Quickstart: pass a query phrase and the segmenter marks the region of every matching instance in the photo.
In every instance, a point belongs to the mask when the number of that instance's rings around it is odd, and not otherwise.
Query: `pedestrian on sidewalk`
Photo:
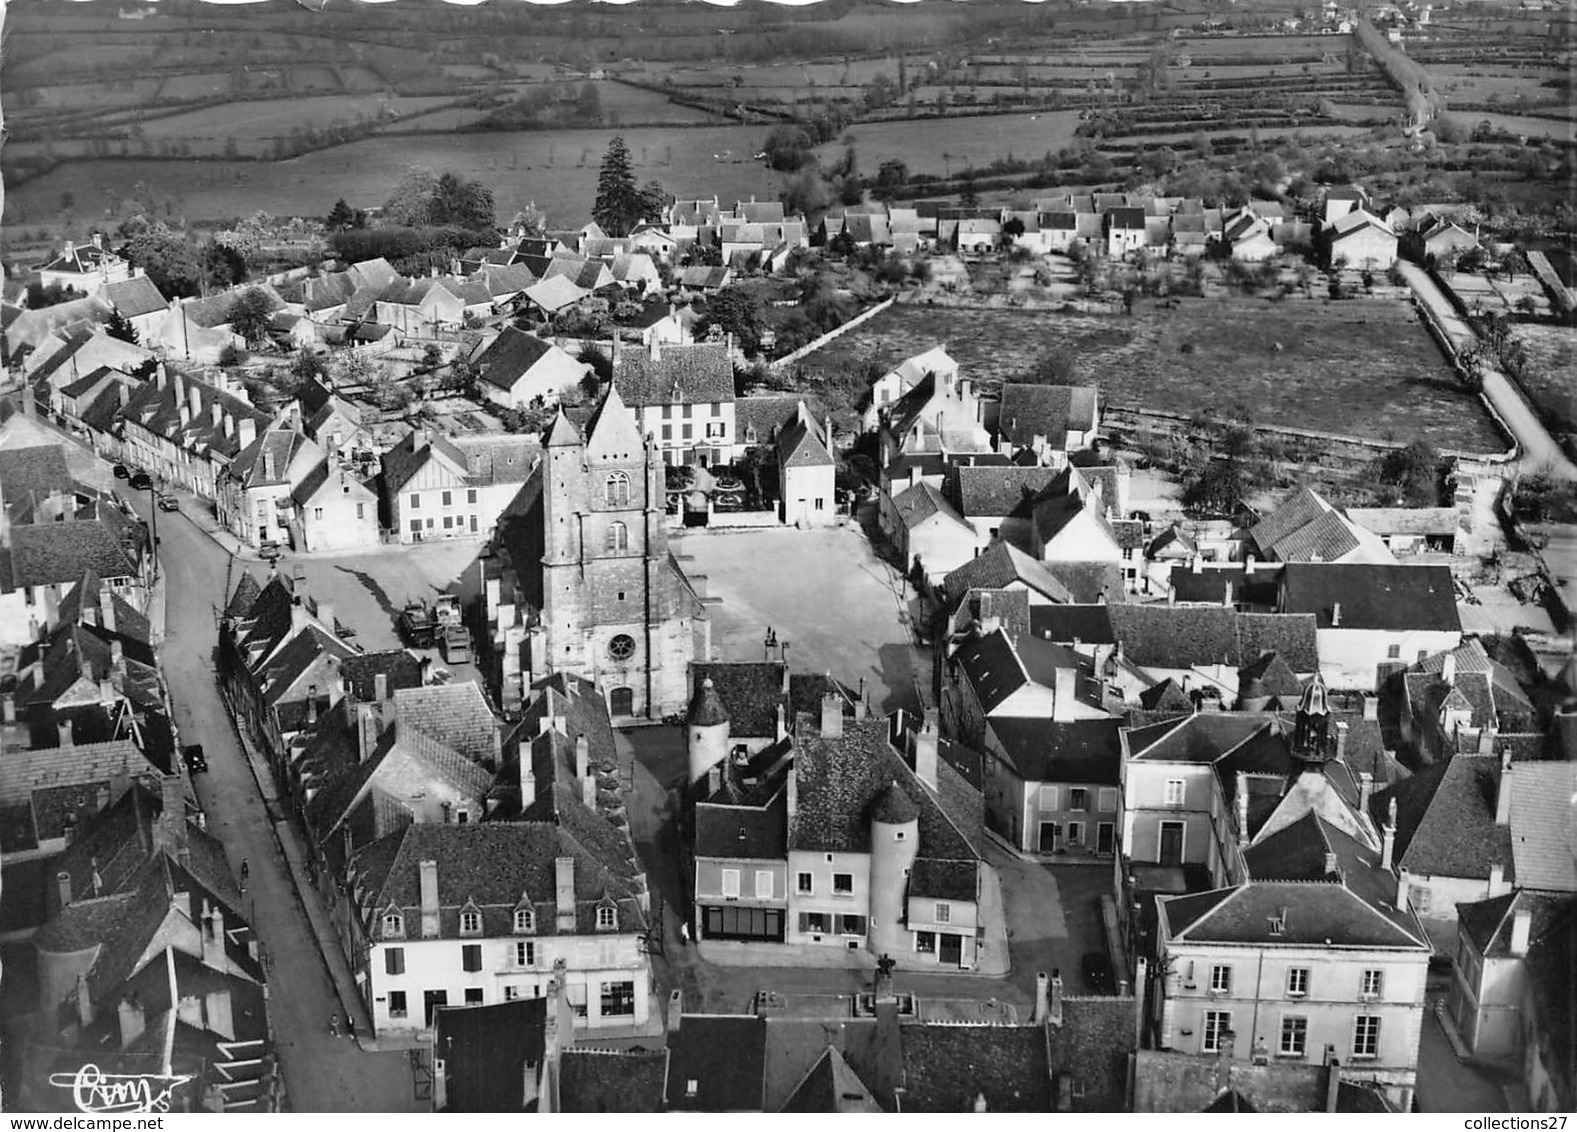
[[[330,1028],[331,1036],[338,1037],[340,1030],[340,1022],[338,1013],[333,1013],[330,1019]]]
[[[249,878],[249,860],[244,857],[240,867],[240,887],[243,892],[246,890]]]
[[[355,1025],[353,1017],[349,1014],[346,1015],[346,1036],[354,1042],[356,1036],[355,1031]]]

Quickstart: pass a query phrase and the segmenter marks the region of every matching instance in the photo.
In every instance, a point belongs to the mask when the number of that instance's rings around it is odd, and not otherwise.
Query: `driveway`
[[[208,828],[225,844],[234,870],[249,860],[250,880],[247,895],[251,920],[270,959],[269,986],[271,1022],[284,1072],[288,1107],[299,1112],[419,1112],[405,1053],[365,1053],[349,1040],[329,1035],[329,1015],[339,1010],[337,995],[278,846],[269,817],[218,692],[212,657],[217,640],[214,610],[223,606],[227,555],[187,518],[165,513],[160,521],[161,559],[168,594],[167,635],[160,653],[183,743],[203,743],[210,771],[195,778],[195,791],[208,819]],[[134,504],[147,519],[146,493],[134,493]]]
[[[768,653],[763,643],[770,627],[779,643],[771,657],[783,656],[795,672],[826,672],[853,688],[864,681],[874,711],[918,707],[914,680],[930,680],[927,655],[913,644],[905,613],[907,600],[913,596],[897,572],[877,556],[857,526],[819,530],[770,529],[733,531],[687,531],[673,537],[670,544],[688,576],[703,576],[712,624],[712,658],[722,661],[761,661]]]

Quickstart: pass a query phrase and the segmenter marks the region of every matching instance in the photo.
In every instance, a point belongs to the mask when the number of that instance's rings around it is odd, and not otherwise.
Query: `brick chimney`
[[[56,873],[57,896],[58,910],[64,909],[71,904],[73,895],[72,888],[72,881],[69,872],[63,870]]]
[[[1393,863],[1397,825],[1397,802],[1393,796],[1389,802],[1387,818],[1382,830],[1382,845],[1381,868],[1388,869],[1392,867]]]
[[[421,933],[423,938],[437,938],[440,930],[439,918],[440,912],[438,876],[438,866],[435,860],[428,859],[419,862],[419,892],[421,923]]]
[[[213,970],[222,971],[225,967],[225,927],[223,914],[217,905],[211,906],[204,900],[199,927],[201,934],[201,957],[203,964]]]
[[[1054,721],[1066,721],[1075,718],[1077,698],[1076,694],[1080,675],[1077,668],[1057,667],[1054,671],[1054,696],[1052,717]]]
[[[1529,951],[1531,939],[1531,910],[1524,907],[1516,907],[1513,912],[1509,951],[1514,957],[1525,957]]]
[[[117,632],[117,627],[112,590],[107,582],[101,582],[97,597],[98,613],[98,625],[107,632],[113,634]]]
[[[573,857],[566,856],[555,858],[555,904],[556,926],[559,932],[573,932],[576,926],[575,861]]]
[[[1048,1021],[1050,1012],[1050,984],[1049,977],[1045,971],[1037,972],[1036,978],[1034,1008],[1032,1019],[1032,1025],[1044,1025]]]
[[[257,424],[255,419],[249,416],[245,416],[235,419],[235,433],[238,449],[243,450],[255,442]]]

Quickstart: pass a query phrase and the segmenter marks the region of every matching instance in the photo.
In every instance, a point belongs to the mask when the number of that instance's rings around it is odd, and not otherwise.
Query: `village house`
[[[728,345],[719,342],[667,346],[653,339],[646,350],[623,350],[616,335],[613,341],[613,383],[623,403],[634,413],[639,436],[653,438],[665,464],[712,466],[732,463],[738,441],[735,426],[735,391]]]
[[[255,441],[240,451],[220,476],[216,512],[218,521],[249,546],[259,546],[265,542],[290,540],[297,520],[292,493],[325,457],[317,444],[292,428],[275,425],[265,428]]]
[[[1024,633],[1014,636],[992,617],[983,597],[977,633],[950,652],[943,670],[939,702],[946,734],[976,749],[987,748],[986,727],[997,718],[1013,718],[1062,721],[1105,718],[1104,690],[1089,660],[1070,649]]]
[[[140,341],[147,340],[154,334],[159,323],[169,308],[169,302],[147,276],[138,268],[130,278],[103,283],[96,295],[116,313],[127,320]]]
[[[294,515],[293,538],[302,553],[375,547],[380,543],[378,521],[378,492],[344,466],[324,458],[292,489],[291,498]]]
[[[928,375],[934,374],[945,382],[957,381],[959,364],[947,354],[944,346],[938,346],[909,358],[873,382],[865,396],[862,421],[865,431],[874,431],[878,428],[883,410],[916,386]]]
[[[1053,466],[1069,452],[1086,448],[1094,441],[1099,428],[1098,392],[1094,386],[1030,385],[1008,382],[1002,388],[996,427],[999,447],[1016,454],[1027,450],[1035,453],[1041,464]]]
[[[577,386],[589,371],[589,366],[576,360],[555,345],[516,327],[506,325],[475,359],[478,386],[484,399],[506,408],[522,409],[536,402],[549,405],[556,404],[564,389]]]
[[[1471,637],[1454,650],[1430,656],[1410,667],[1401,678],[1402,699],[1398,718],[1402,738],[1415,746],[1422,763],[1431,763],[1448,759],[1458,752],[1497,753],[1504,749],[1500,739],[1543,731],[1536,708],[1510,671],[1488,656],[1481,641]]]
[[[133,278],[133,270],[129,262],[106,247],[103,233],[95,232],[88,243],[80,245],[67,240],[60,253],[39,268],[39,281],[44,288],[57,287],[69,288],[84,295],[91,295],[107,284],[116,283]]]
[[[1457,944],[1453,952],[1450,1020],[1471,1055],[1483,1061],[1516,1067],[1530,1110],[1541,1113],[1566,1112],[1577,1106],[1577,1072],[1574,1068],[1570,1021],[1577,1011],[1577,998],[1571,973],[1571,956],[1577,952],[1577,897],[1518,890],[1459,907]]]
[[[1462,640],[1451,570],[1443,565],[1410,566],[1312,563],[1288,563],[1281,575],[1278,612],[1314,614],[1316,618],[1321,669],[1328,684],[1337,689],[1374,690],[1385,676],[1412,661],[1455,648]]]
[[[1342,216],[1333,222],[1327,232],[1329,243],[1329,260],[1332,267],[1366,271],[1387,270],[1396,264],[1398,243],[1396,233],[1381,219],[1362,209],[1357,209]]]
[[[1332,506],[1312,488],[1301,487],[1248,530],[1248,542],[1265,561],[1394,564],[1396,559],[1381,536],[1359,524],[1346,513]]]
[[[983,769],[987,824],[1021,852],[1054,855],[1061,854],[1111,856],[1116,850],[1122,825],[1121,802],[1122,754],[1119,719],[1106,717],[1060,718],[1054,708],[1051,718],[1006,716],[988,720],[985,731]]]
[[[905,564],[909,569],[922,571],[928,584],[934,585],[975,556],[980,550],[980,540],[974,528],[962,518],[939,490],[928,483],[919,482],[892,497],[890,505],[894,518],[889,536],[893,538]]]
[[[253,407],[240,395],[160,365],[154,377],[133,392],[120,413],[124,454],[130,462],[165,483],[217,502],[225,470],[242,451],[250,448],[271,422],[269,415]]]
[[[541,449],[537,438],[502,434],[445,437],[430,427],[413,430],[382,456],[382,517],[402,543],[487,535],[539,462]]]
[[[776,442],[781,522],[801,528],[836,525],[842,521],[836,498],[836,471],[830,418],[823,424],[817,423],[800,400],[793,415],[778,432]]]

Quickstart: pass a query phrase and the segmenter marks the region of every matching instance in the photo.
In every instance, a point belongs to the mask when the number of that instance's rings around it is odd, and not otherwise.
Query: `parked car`
[[[157,504],[160,510],[167,512],[172,512],[179,511],[180,507],[179,501],[176,497],[166,494],[159,497]]]
[[[207,772],[208,768],[202,744],[193,744],[183,747],[183,757],[189,774],[193,775]]]
[[[129,469],[123,463],[117,463],[113,465],[112,472],[115,479],[127,479],[130,474]]]
[[[277,558],[282,554],[283,548],[277,540],[267,539],[259,543],[259,552],[262,557],[269,558]]]
[[[151,476],[147,473],[143,471],[138,471],[131,474],[128,481],[129,487],[136,490],[148,490],[152,488],[153,484]]]

